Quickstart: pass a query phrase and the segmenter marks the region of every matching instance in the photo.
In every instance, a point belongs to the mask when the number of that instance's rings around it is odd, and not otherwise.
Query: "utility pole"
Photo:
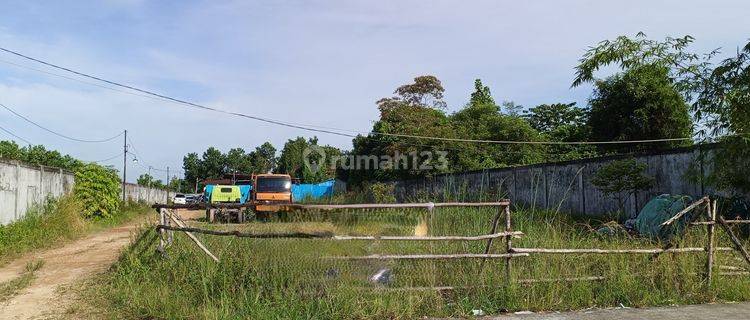
[[[169,166],[166,167],[167,171],[166,170],[167,174],[166,183],[167,197],[166,202],[167,204],[169,200],[170,188],[170,179],[169,170]]]
[[[124,143],[123,164],[123,168],[122,189],[122,201],[124,202],[126,199],[126,194],[125,189],[126,185],[126,181],[127,159],[127,155],[128,151],[127,144],[127,130],[125,130],[124,133]]]

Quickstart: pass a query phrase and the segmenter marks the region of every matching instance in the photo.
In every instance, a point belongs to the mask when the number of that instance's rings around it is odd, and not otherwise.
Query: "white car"
[[[183,194],[178,193],[173,196],[172,200],[174,204],[186,204],[186,196]]]

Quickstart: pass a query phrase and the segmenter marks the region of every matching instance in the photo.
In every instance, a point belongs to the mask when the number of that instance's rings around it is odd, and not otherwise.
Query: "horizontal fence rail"
[[[666,249],[662,249],[658,248],[654,249],[602,249],[590,248],[568,249],[533,248],[524,248],[514,247],[512,252],[525,253],[552,254],[644,254],[669,253],[707,252],[707,248],[699,247],[676,248]],[[715,251],[731,251],[734,249],[727,247],[714,248]]]
[[[591,276],[557,279],[514,279],[511,270],[511,258],[526,257],[536,254],[650,254],[655,257],[663,253],[707,253],[707,262],[704,274],[709,288],[713,274],[730,276],[750,274],[746,269],[737,268],[730,272],[714,272],[714,252],[738,252],[750,266],[750,253],[743,247],[742,243],[730,228],[730,224],[748,224],[750,220],[726,220],[718,214],[716,202],[706,196],[688,205],[660,225],[666,227],[687,216],[687,221],[681,221],[689,227],[703,225],[707,226],[707,242],[705,247],[673,247],[674,243],[668,243],[661,248],[606,249],[602,248],[551,248],[513,247],[511,239],[525,236],[523,232],[512,230],[510,206],[510,200],[494,202],[464,203],[434,203],[360,204],[329,205],[319,204],[302,204],[280,205],[297,210],[346,210],[371,209],[422,208],[432,212],[434,208],[449,207],[496,207],[497,211],[492,219],[488,233],[474,236],[453,235],[431,236],[380,236],[336,235],[332,232],[314,232],[256,233],[212,230],[190,227],[180,220],[175,218],[174,209],[251,208],[253,204],[224,204],[154,205],[161,215],[160,224],[155,227],[161,235],[165,231],[181,231],[187,234],[208,254],[216,261],[219,260],[209,252],[192,233],[262,239],[287,238],[318,239],[340,241],[487,241],[483,253],[427,254],[375,254],[360,256],[329,256],[321,258],[332,260],[353,261],[384,260],[440,260],[481,259],[480,273],[486,259],[505,259],[506,282],[526,284],[541,282],[560,281],[597,281],[607,279],[602,276]],[[715,225],[719,225],[726,232],[734,247],[715,247]],[[493,239],[504,239],[505,245],[503,253],[490,253]],[[430,290],[446,290],[459,287],[423,287]],[[705,214],[687,214],[705,208]],[[172,226],[169,221],[174,221],[178,226]],[[696,221],[705,216],[705,221]]]
[[[420,208],[429,209],[443,207],[487,207],[506,206],[510,205],[510,200],[503,200],[496,202],[459,202],[437,203],[428,202],[426,203],[403,203],[381,204],[337,204],[332,205],[324,204],[260,204],[266,205],[283,207],[300,210],[331,210],[354,209],[377,209]],[[151,208],[158,209],[206,209],[221,208],[232,209],[251,208],[257,205],[252,203],[198,203],[194,204],[154,204]]]
[[[459,259],[471,259],[475,258],[488,259],[492,259],[501,258],[505,259],[515,257],[525,257],[530,255],[526,253],[508,253],[506,254],[424,254],[402,255],[377,255],[379,254],[363,256],[339,256],[325,257],[326,259],[335,260],[404,260],[402,259],[411,260],[436,260]]]

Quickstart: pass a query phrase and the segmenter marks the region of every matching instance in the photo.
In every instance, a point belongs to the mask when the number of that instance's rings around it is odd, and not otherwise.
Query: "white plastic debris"
[[[531,311],[518,311],[513,313],[516,315],[524,315],[533,314],[533,312]]]
[[[472,310],[472,315],[475,316],[484,316],[485,314],[483,310],[481,309],[476,309]]]
[[[393,275],[391,269],[387,268],[381,268],[374,274],[369,278],[370,283],[375,283],[379,284],[388,285],[393,281]]]

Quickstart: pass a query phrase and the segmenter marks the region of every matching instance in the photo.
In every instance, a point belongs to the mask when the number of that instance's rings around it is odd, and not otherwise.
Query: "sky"
[[[478,77],[491,89],[496,101],[511,101],[529,108],[543,103],[576,102],[583,107],[593,90],[589,84],[572,89],[573,69],[587,48],[603,40],[643,32],[653,39],[691,35],[697,39],[691,49],[702,53],[720,47],[727,56],[750,39],[750,25],[747,21],[749,1],[615,1],[551,0],[521,1],[385,1],[178,1],[108,0],[100,1],[16,1],[5,3],[0,14],[0,46],[72,69],[220,109],[289,122],[367,132],[378,117],[375,101],[392,95],[394,89],[420,75],[435,75],[443,82],[449,113],[464,107]],[[207,111],[101,87],[97,83],[0,52],[0,102],[44,126],[68,136],[90,140],[109,138],[126,129],[139,163],[128,161],[128,181],[133,181],[151,165],[158,179],[167,167],[180,169],[184,155],[214,146],[225,152],[234,146],[251,150],[268,140],[280,150],[287,138],[318,136],[320,143],[351,149],[351,138],[305,131]],[[110,158],[122,152],[122,137],[106,143],[84,143],[69,141],[46,132],[0,108],[0,126],[25,139],[88,161]],[[122,158],[104,162],[121,168]],[[18,140],[1,131],[0,139]],[[610,69],[596,75],[605,78]],[[49,73],[75,78],[70,80]]]

